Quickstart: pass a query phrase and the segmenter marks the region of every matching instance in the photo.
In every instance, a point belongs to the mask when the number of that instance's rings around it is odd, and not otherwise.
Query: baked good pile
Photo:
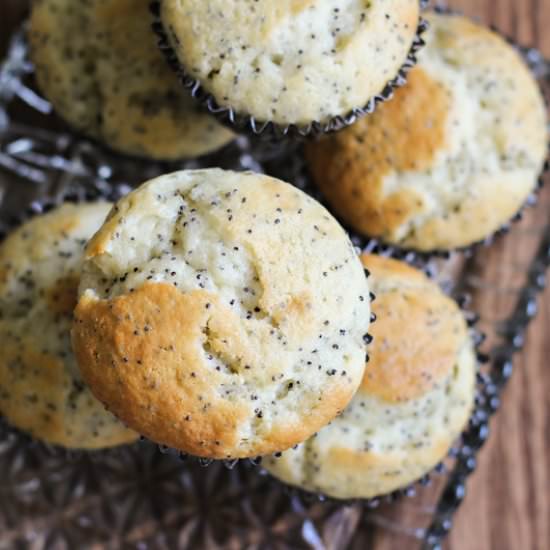
[[[167,170],[115,202],[64,203],[22,222],[0,245],[0,413],[10,424],[41,441],[70,449],[95,450],[131,443],[139,437],[209,461],[264,457],[265,470],[286,484],[337,499],[368,499],[392,493],[421,479],[446,457],[474,411],[477,365],[476,341],[459,305],[425,274],[405,262],[362,251],[353,246],[349,232],[401,248],[428,253],[461,249],[493,236],[515,216],[535,191],[548,151],[547,113],[539,87],[517,51],[499,35],[459,15],[427,12],[430,29],[420,38],[424,25],[418,0],[219,0],[160,0],[149,13],[149,0],[36,0],[27,32],[38,87],[69,127],[119,154],[166,161],[194,158],[223,149],[242,130],[272,129],[274,138],[293,128],[308,136],[300,151],[325,205],[293,185],[263,174],[218,169]]]

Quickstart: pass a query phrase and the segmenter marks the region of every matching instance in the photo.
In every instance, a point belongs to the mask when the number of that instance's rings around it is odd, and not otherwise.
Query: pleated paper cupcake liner
[[[238,112],[229,106],[220,106],[215,97],[202,86],[201,82],[190,75],[179,61],[175,52],[171,45],[167,34],[160,17],[161,0],[154,0],[151,4],[151,12],[153,16],[153,29],[158,38],[158,44],[171,68],[175,71],[184,88],[211,114],[228,127],[236,131],[264,137],[268,140],[279,140],[283,138],[301,138],[329,133],[338,131],[355,123],[358,119],[375,111],[378,104],[390,100],[393,96],[394,90],[405,85],[407,81],[407,75],[417,62],[416,54],[425,45],[422,35],[426,32],[428,25],[424,19],[420,18],[415,38],[405,61],[395,77],[389,81],[379,94],[369,99],[366,105],[352,110],[345,115],[336,116],[325,122],[313,121],[308,124],[302,125],[291,124],[287,125],[281,125],[269,120],[261,121],[248,114]],[[427,6],[427,0],[420,0],[421,9]]]

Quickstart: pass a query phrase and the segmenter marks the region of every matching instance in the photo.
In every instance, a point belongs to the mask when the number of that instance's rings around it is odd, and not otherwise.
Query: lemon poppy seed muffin
[[[276,459],[265,459],[264,464],[268,471],[286,483],[339,499],[367,499],[388,494],[421,478],[445,458],[454,441],[464,428],[473,410],[476,372],[476,356],[467,325],[458,306],[421,272],[393,259],[365,255],[362,262],[371,272],[370,285],[377,298],[372,307],[378,319],[372,326],[373,344],[369,349],[370,361],[367,365],[361,387],[344,413],[306,442]]]
[[[284,127],[291,125],[305,126],[314,122],[325,123],[336,117],[347,115],[355,109],[361,109],[375,96],[381,93],[389,82],[395,78],[406,61],[416,37],[419,20],[419,0],[280,0],[276,1],[232,0],[162,0],[160,4],[160,19],[179,64],[189,76],[199,81],[204,89],[213,96],[219,106],[232,108],[235,112],[262,122],[270,121]]]
[[[40,88],[60,116],[77,129],[123,153],[163,160],[173,160],[199,156],[213,151],[228,143],[233,135],[221,126],[211,117],[199,111],[194,101],[182,91],[176,77],[167,66],[156,44],[156,39],[150,27],[149,0],[92,0],[84,2],[67,0],[38,0],[33,3],[28,35],[37,79]]]
[[[465,247],[489,237],[512,219],[536,188],[548,150],[547,114],[541,92],[533,76],[516,50],[497,34],[458,15],[428,14],[430,29],[426,36],[426,46],[419,55],[419,64],[410,72],[408,85],[397,91],[393,101],[383,105],[376,113],[337,135],[327,137],[308,147],[307,154],[310,171],[329,204],[347,224],[368,237],[376,237],[387,243],[422,251],[446,250]]]
[[[343,229],[321,205],[291,185],[259,174],[227,172],[215,169],[179,172],[154,179],[119,201],[101,230],[88,245],[73,332],[73,344],[82,374],[96,396],[115,414],[135,430],[158,443],[201,457],[220,459],[253,457],[283,450],[308,438],[345,408],[362,380],[366,349],[364,338],[369,325],[369,289],[361,263]]]
[[[86,242],[101,225],[111,206],[108,202],[82,205],[64,205],[47,214],[36,217],[18,228],[0,246],[0,413],[14,426],[43,441],[75,449],[97,449],[132,442],[137,438],[137,434],[127,429],[105,409],[84,384],[71,349],[70,334],[73,310],[76,304],[81,263]]]

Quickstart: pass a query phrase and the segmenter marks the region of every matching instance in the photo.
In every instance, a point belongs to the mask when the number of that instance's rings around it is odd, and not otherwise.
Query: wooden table
[[[505,393],[503,405],[492,425],[492,434],[488,444],[481,453],[478,471],[469,482],[467,498],[456,519],[454,528],[446,547],[451,550],[550,550],[550,370],[548,366],[550,355],[550,288],[541,299],[541,307],[537,321],[530,327],[525,352],[517,359],[514,376]],[[451,5],[496,26],[522,43],[536,45],[550,57],[550,0],[454,0]],[[26,1],[21,0],[0,0],[0,52],[3,52],[9,31],[24,14]]]
[[[529,329],[525,352],[516,359],[514,376],[504,395],[503,405],[492,425],[493,432],[486,447],[481,451],[479,469],[469,481],[467,498],[457,516],[448,546],[449,550],[548,550],[550,546],[550,370],[547,365],[550,355],[550,289],[541,298],[541,308],[538,318]],[[451,4],[467,13],[490,23],[522,43],[536,45],[550,58],[550,0],[454,0]]]

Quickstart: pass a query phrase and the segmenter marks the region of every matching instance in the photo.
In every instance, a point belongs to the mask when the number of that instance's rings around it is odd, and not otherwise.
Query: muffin
[[[233,136],[210,116],[201,112],[192,99],[182,91],[176,77],[167,66],[157,46],[155,36],[150,27],[149,0],[92,0],[85,2],[76,2],[69,0],[39,0],[34,2],[29,24],[28,37],[38,85],[58,114],[77,130],[106,144],[119,152],[160,160],[172,160],[199,156],[214,151],[229,142]]]
[[[467,325],[458,306],[421,272],[399,261],[365,254],[362,262],[371,272],[369,283],[377,298],[372,307],[378,319],[372,326],[373,343],[369,351],[370,357],[360,389],[342,415],[298,448],[285,452],[279,459],[267,459],[263,464],[272,475],[289,484],[338,499],[367,499],[392,493],[423,477],[443,459],[469,419],[474,403],[476,371],[476,354]]]
[[[306,439],[344,409],[362,381],[366,350],[365,341],[370,309],[368,284],[360,261],[344,230],[320,204],[292,186],[264,175],[213,170],[182,171],[154,179],[118,202],[106,222],[87,247],[73,330],[73,345],[83,377],[96,395],[113,413],[138,432],[156,442],[199,457],[217,459],[247,458],[284,450]]]
[[[419,56],[419,64],[410,73],[407,86],[396,92],[394,100],[382,106],[376,113],[337,135],[328,137],[308,146],[306,153],[311,174],[334,211],[351,227],[362,234],[399,247],[427,252],[467,247],[492,235],[515,216],[536,188],[546,158],[548,145],[547,114],[541,91],[525,63],[512,46],[493,32],[458,15],[430,14],[428,18],[431,27],[426,38],[427,44]]]
[[[100,226],[112,206],[106,202],[82,205],[63,205],[47,214],[36,217],[16,229],[0,246],[0,413],[14,426],[45,442],[75,449],[96,449],[114,446],[134,441],[138,435],[125,427],[107,411],[101,403],[94,398],[80,376],[71,348],[70,335],[73,310],[76,304],[80,271],[85,243]]]
[[[398,82],[402,83],[404,73],[414,61],[414,53],[420,45],[417,35],[420,8],[418,0],[388,0],[384,2],[368,2],[357,0],[323,0],[260,2],[249,0],[163,0],[157,3],[160,33],[165,35],[170,60],[194,95],[203,97],[212,110],[230,122],[251,128],[259,133],[269,122],[285,131],[291,126],[300,128],[302,133],[307,133],[313,128],[334,129],[355,120],[357,116],[373,109],[375,98],[391,96],[391,90]]]

